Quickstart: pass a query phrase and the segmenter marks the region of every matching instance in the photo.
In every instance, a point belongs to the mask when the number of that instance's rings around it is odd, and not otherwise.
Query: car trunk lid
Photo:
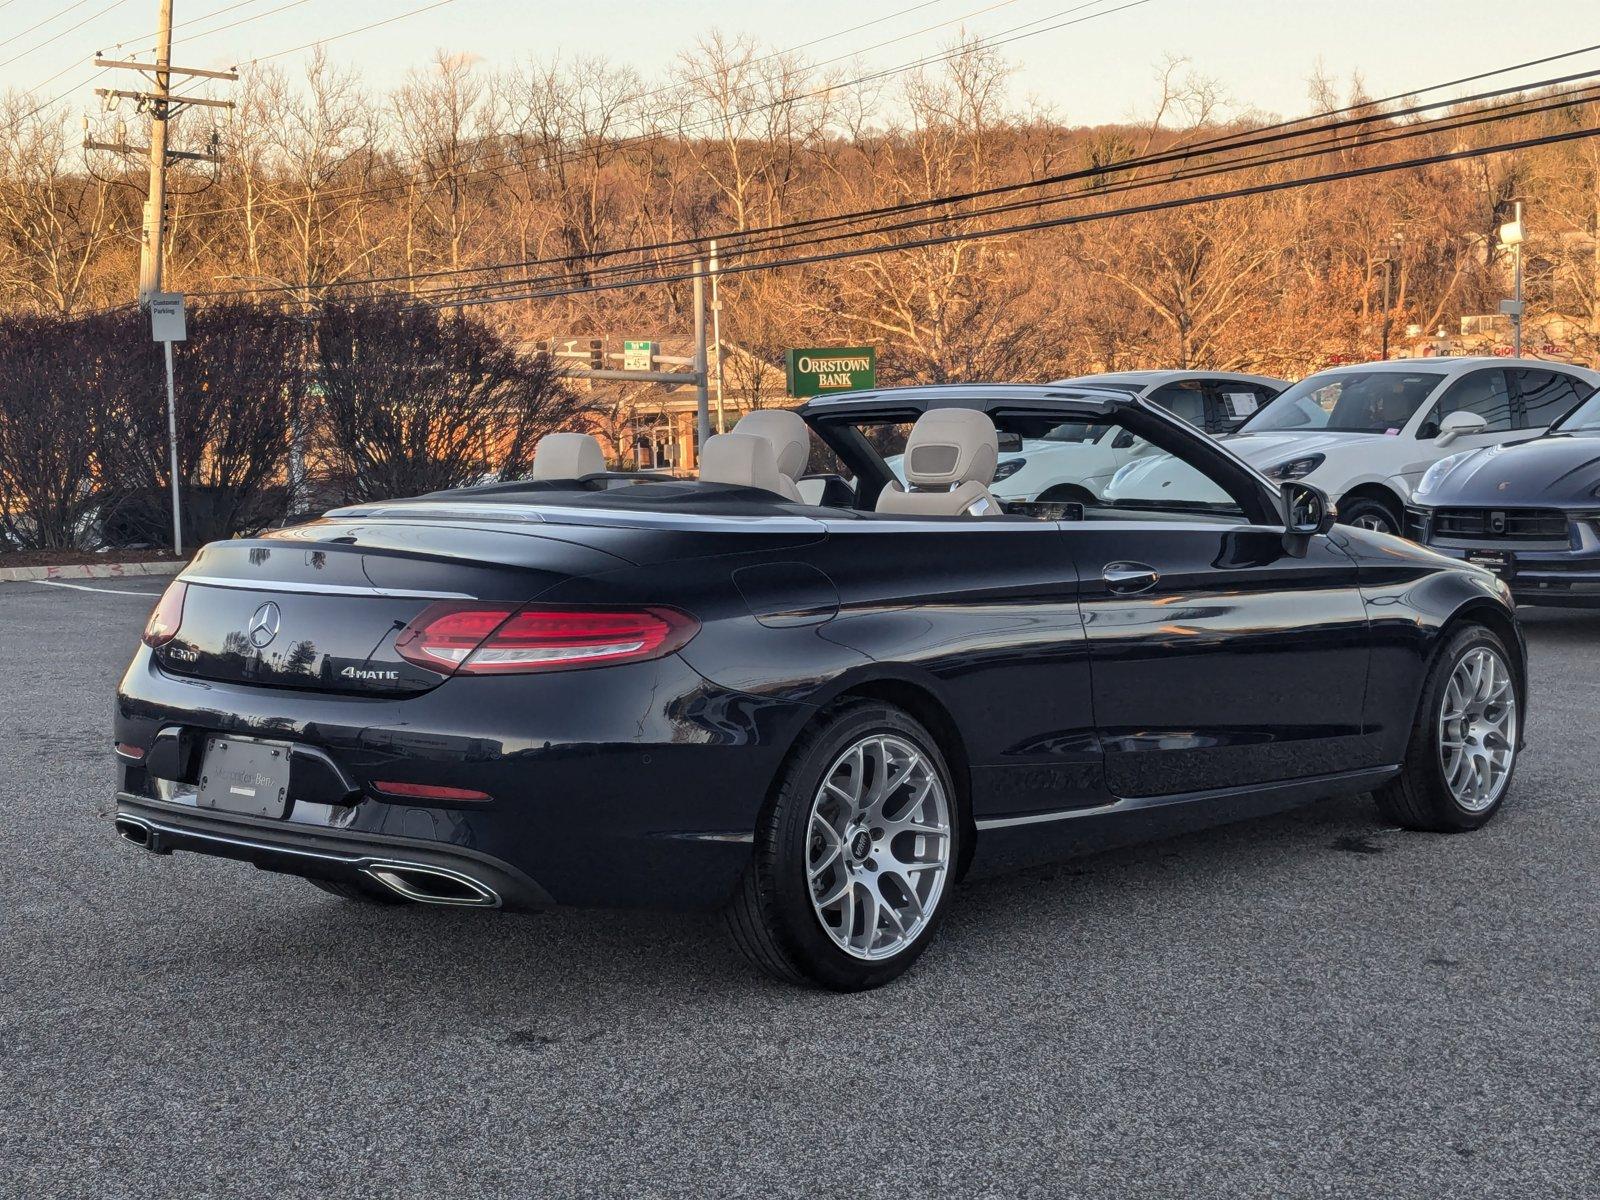
[[[324,522],[263,538],[216,543],[206,547],[179,579],[187,586],[177,635],[154,651],[164,671],[194,679],[353,694],[402,695],[427,691],[447,677],[402,659],[395,644],[408,623],[434,603],[468,600],[525,603],[566,579],[625,565],[618,556],[567,541],[488,529],[393,525],[378,527]]]

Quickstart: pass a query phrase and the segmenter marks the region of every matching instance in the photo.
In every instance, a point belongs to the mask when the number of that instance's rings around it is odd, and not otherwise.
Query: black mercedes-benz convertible
[[[1370,790],[1389,819],[1416,830],[1457,831],[1479,827],[1505,802],[1527,703],[1523,646],[1506,586],[1489,572],[1382,534],[1336,525],[1325,496],[1301,482],[1274,485],[1193,427],[1134,396],[1062,385],[893,389],[813,400],[796,413],[759,410],[705,444],[695,481],[610,474],[593,439],[570,433],[545,439],[530,479],[337,510],[307,525],[206,547],[161,598],[117,694],[118,834],[150,850],[219,854],[296,875],[348,900],[522,908],[556,904],[720,908],[744,953],[777,976],[843,990],[876,986],[902,973],[929,944],[962,877]],[[1111,425],[1133,453],[1166,451],[1212,483],[1226,503],[1000,503],[988,487],[1003,438],[1098,442]]]

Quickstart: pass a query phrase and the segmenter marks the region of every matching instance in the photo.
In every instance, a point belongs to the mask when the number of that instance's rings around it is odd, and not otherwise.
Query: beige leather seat
[[[998,457],[998,435],[988,415],[971,409],[939,409],[924,413],[916,422],[908,438],[902,462],[907,488],[884,487],[876,506],[878,512],[911,515],[942,515],[999,516],[1004,511],[986,486],[992,481]]]
[[[700,481],[760,489],[785,498],[790,498],[783,485],[793,486],[779,470],[772,445],[766,438],[737,433],[710,436],[702,447],[699,474]]]
[[[797,486],[799,476],[804,472],[810,453],[810,435],[803,419],[792,411],[778,409],[752,411],[740,419],[731,432],[737,435],[759,437],[771,444],[780,478],[779,492],[795,502],[804,502]]]
[[[604,455],[598,440],[591,435],[575,433],[551,433],[542,438],[536,447],[530,477],[534,479],[579,479],[586,476],[605,472],[606,466]]]

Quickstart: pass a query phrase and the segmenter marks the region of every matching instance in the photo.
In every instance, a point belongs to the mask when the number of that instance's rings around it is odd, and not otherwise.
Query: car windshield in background
[[[1104,427],[1082,422],[1068,422],[1053,426],[1036,439],[1024,439],[1030,441],[1071,443],[1090,442],[1095,441],[1104,431]]]
[[[1405,372],[1391,371],[1337,371],[1312,376],[1291,387],[1240,427],[1240,433],[1318,430],[1397,436],[1445,377],[1437,372]]]
[[[1597,390],[1551,430],[1551,434],[1600,434],[1600,390]]]

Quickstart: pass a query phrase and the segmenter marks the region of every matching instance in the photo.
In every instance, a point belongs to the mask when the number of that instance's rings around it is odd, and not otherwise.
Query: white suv
[[[1152,449],[1147,444],[1112,426],[1068,422],[1052,428],[1041,437],[1020,439],[1004,446],[989,490],[1002,502],[1067,502],[1098,503],[1114,474]],[[1115,391],[1143,397],[1212,435],[1228,433],[1275,399],[1289,384],[1281,379],[1240,373],[1149,370],[1084,376],[1054,381],[1056,385]],[[903,484],[900,456],[895,455],[884,460]]]
[[[1303,479],[1323,489],[1335,501],[1343,523],[1397,534],[1403,527],[1404,506],[1428,466],[1452,453],[1534,436],[1555,422],[1600,387],[1600,373],[1562,363],[1485,357],[1400,360],[1331,369],[1302,379],[1226,439],[1230,449],[1274,480]],[[1210,503],[1220,500],[1191,470],[1164,453],[1145,457],[1122,468],[1105,490],[1106,500],[1136,505],[1142,501]]]

